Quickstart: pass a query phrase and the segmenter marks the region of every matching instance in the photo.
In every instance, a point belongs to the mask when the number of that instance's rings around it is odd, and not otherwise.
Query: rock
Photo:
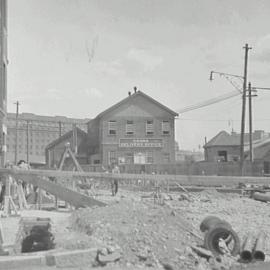
[[[139,258],[140,261],[146,261],[148,258],[148,253],[142,252],[139,253],[135,255]]]
[[[108,252],[107,248],[102,248],[98,250],[98,254],[105,255],[109,254],[108,253]]]
[[[102,265],[105,265],[112,262],[116,262],[116,261],[120,260],[121,256],[122,255],[118,252],[116,251],[110,254],[104,255],[103,256],[100,252],[97,257],[98,262]]]
[[[192,250],[198,254],[200,256],[208,259],[213,257],[213,256],[212,252],[201,247],[191,246]]]
[[[179,201],[188,200],[186,201],[191,201],[191,200],[188,194],[183,193],[182,195],[181,193],[178,199]]]
[[[166,263],[162,264],[162,265],[165,270],[174,270],[173,265],[172,267],[169,263]]]
[[[115,252],[115,248],[113,247],[107,247],[107,250],[108,254],[111,254]]]

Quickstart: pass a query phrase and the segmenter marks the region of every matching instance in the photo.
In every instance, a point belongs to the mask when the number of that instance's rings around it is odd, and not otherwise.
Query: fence
[[[240,164],[237,162],[206,162],[195,162],[193,163],[189,162],[185,162],[177,164],[147,164],[143,165],[133,164],[129,164],[121,165],[120,169],[122,173],[135,174],[160,174],[183,175],[205,175],[228,176],[240,176]],[[255,162],[251,163],[246,161],[244,164],[244,176],[264,176],[263,166],[263,162]],[[103,172],[101,165],[82,165],[83,170],[87,172]]]

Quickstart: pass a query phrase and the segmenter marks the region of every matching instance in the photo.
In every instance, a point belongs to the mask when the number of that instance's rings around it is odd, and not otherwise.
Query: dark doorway
[[[264,174],[270,174],[270,162],[268,161],[264,161]]]
[[[218,151],[218,156],[220,161],[227,162],[228,161],[227,158],[227,151]]]

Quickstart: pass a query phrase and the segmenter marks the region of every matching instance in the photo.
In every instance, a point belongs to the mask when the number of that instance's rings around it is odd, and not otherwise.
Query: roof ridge
[[[133,98],[139,95],[141,95],[146,98],[150,100],[152,102],[161,107],[167,111],[171,114],[175,116],[176,116],[180,115],[176,112],[170,109],[166,106],[162,104],[153,98],[143,92],[139,90],[137,90],[137,91],[123,99],[111,106],[97,115],[96,118],[102,117],[105,114],[116,108],[121,105],[125,103],[128,99]],[[90,119],[89,123],[91,121]]]

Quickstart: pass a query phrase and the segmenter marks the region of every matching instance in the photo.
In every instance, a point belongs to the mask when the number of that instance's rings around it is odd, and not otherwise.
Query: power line
[[[207,122],[223,122],[234,121],[239,122],[242,120],[238,119],[203,119],[187,118],[178,118],[175,120],[186,121],[195,121],[202,122],[200,121]],[[256,118],[258,119],[254,119],[254,121],[259,122],[270,121],[270,118]]]
[[[182,113],[190,111],[204,107],[221,102],[228,99],[241,95],[240,94],[239,92],[232,91],[234,92],[230,92],[224,95],[219,96],[215,98],[210,99],[187,107],[185,107],[182,109],[178,110],[178,113]]]

